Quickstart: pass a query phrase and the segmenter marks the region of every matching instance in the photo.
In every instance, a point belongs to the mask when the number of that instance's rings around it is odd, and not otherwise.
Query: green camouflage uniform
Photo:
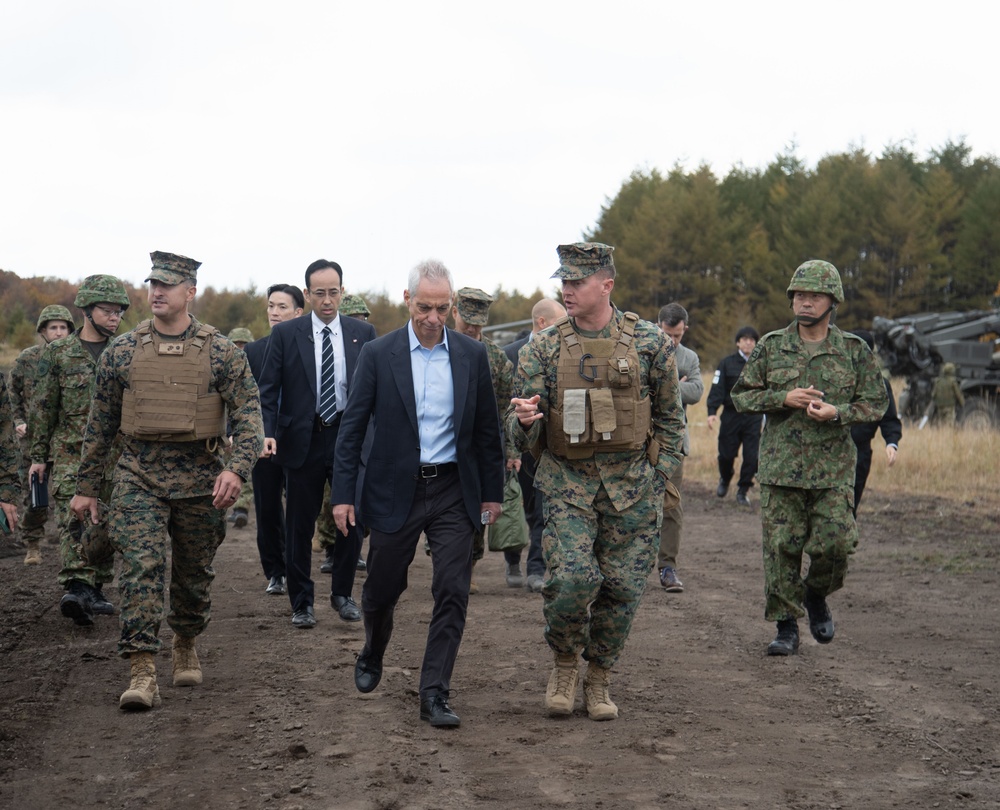
[[[209,387],[220,394],[228,409],[233,439],[231,458],[224,463],[221,443],[208,440],[178,442],[152,441],[122,435],[123,450],[114,472],[109,521],[113,547],[122,554],[123,564],[119,579],[122,630],[118,650],[121,655],[160,650],[158,635],[163,612],[168,532],[171,544],[170,610],[167,621],[177,634],[192,638],[202,632],[210,620],[210,585],[214,577],[212,564],[216,550],[225,537],[225,512],[212,506],[212,492],[217,476],[225,469],[233,471],[246,481],[264,445],[258,390],[244,353],[220,334],[213,335],[210,350],[212,380]],[[84,496],[98,495],[105,457],[121,422],[122,400],[137,342],[134,332],[116,338],[101,357],[93,406],[85,435],[77,493]],[[192,316],[190,326],[177,340],[191,340],[201,326]]]
[[[36,371],[36,387],[27,430],[31,438],[30,455],[32,463],[52,462],[49,487],[57,514],[61,516],[60,531],[61,568],[57,580],[65,587],[75,580],[97,588],[113,579],[113,553],[107,539],[106,528],[103,524],[83,526],[69,511],[69,503],[76,491],[83,437],[94,394],[97,366],[90,351],[83,343],[78,330],[45,346]]]
[[[10,374],[10,396],[14,425],[28,424],[35,390],[36,371],[45,344],[35,344],[23,350],[16,359]],[[30,489],[27,470],[30,466],[30,449],[31,435],[29,430],[26,435],[17,439],[20,452],[19,476],[24,497],[19,529],[22,539],[28,542],[40,542],[44,535],[44,526],[48,515],[49,509],[30,509]],[[60,534],[63,528],[65,513],[57,514]]]
[[[666,481],[681,462],[684,425],[674,348],[656,325],[638,320],[633,344],[639,356],[642,395],[651,397],[652,439],[660,446],[655,467],[649,463],[646,450],[594,454],[584,459],[559,458],[545,448],[539,459],[534,483],[544,496],[544,528],[542,543],[547,572],[543,591],[546,640],[556,654],[567,655],[583,651],[583,658],[610,669],[618,659],[627,638],[658,549]],[[521,399],[540,395],[539,410],[545,414],[558,399],[557,372],[561,339],[556,328],[537,333],[520,351],[513,396]],[[525,432],[512,408],[507,407],[506,433],[521,451],[528,451],[541,438],[543,419],[536,422]],[[621,330],[625,315],[615,307],[611,323],[596,335],[576,331],[587,337],[610,338]]]
[[[513,392],[513,365],[503,350],[487,337],[483,336],[481,341],[487,350],[489,364],[498,407],[498,413],[502,416],[508,410]],[[473,561],[483,558],[485,551],[484,535],[481,527],[478,527],[474,535]],[[509,433],[505,433],[505,459],[520,458],[520,453],[514,445]]]
[[[0,373],[0,502],[15,505],[19,499],[20,491],[17,473],[18,461],[18,452],[14,437],[14,422],[12,416],[12,410],[5,376]]]
[[[730,395],[739,412],[767,414],[760,442],[758,480],[761,485],[761,508],[767,621],[778,621],[804,616],[802,605],[805,586],[825,597],[842,587],[847,571],[848,557],[859,541],[853,511],[856,447],[849,432],[852,424],[879,421],[889,404],[877,360],[862,339],[830,325],[827,339],[811,353],[799,336],[797,321],[763,337],[750,357]],[[824,401],[838,408],[839,421],[816,422],[802,408],[785,408],[784,399],[789,390],[811,386],[824,393]],[[801,576],[802,553],[811,557],[806,579]]]
[[[933,408],[933,422],[937,424],[954,425],[956,421],[956,410],[964,405],[964,396],[957,381],[955,365],[951,363],[945,363],[942,367],[941,375],[935,380],[932,394]]]

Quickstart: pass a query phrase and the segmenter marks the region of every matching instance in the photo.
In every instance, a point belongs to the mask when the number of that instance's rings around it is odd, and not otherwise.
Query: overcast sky
[[[346,290],[401,293],[409,269],[424,257],[441,259],[461,286],[554,290],[555,245],[580,239],[634,169],[710,166],[721,179],[737,164],[763,168],[792,144],[805,164],[859,146],[878,156],[888,144],[907,144],[923,160],[930,150],[964,137],[975,155],[1000,155],[1000,106],[996,102],[998,4],[965,2],[628,2],[336,2],[106,2],[1,0],[0,5],[0,267],[24,277],[49,274],[74,281],[106,271],[138,285],[146,276],[152,249],[180,253],[201,260],[200,285],[241,290],[281,282],[302,284],[305,265],[321,256],[343,264]]]

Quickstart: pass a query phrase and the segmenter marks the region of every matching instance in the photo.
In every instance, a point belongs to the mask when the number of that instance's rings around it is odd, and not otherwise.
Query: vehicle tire
[[[982,397],[969,397],[962,408],[958,420],[960,426],[965,429],[976,430],[990,430],[1000,427],[1000,414],[998,414],[996,402]]]

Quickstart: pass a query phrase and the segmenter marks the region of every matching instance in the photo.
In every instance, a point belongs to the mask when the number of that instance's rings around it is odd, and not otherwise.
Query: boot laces
[[[558,666],[556,668],[556,679],[555,692],[557,695],[570,696],[574,688],[577,674],[575,668]]]

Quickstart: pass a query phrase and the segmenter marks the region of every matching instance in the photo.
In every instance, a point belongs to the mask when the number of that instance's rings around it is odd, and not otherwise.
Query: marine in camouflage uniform
[[[483,327],[488,324],[489,309],[494,300],[492,296],[479,288],[463,287],[456,292],[452,314],[454,318],[456,331],[481,342],[487,350],[489,365],[499,413],[502,417],[509,407],[513,389],[513,365],[502,349],[483,335]],[[478,526],[473,539],[473,573],[469,593],[479,592],[475,578],[475,564],[484,557],[485,550],[484,533]],[[507,565],[507,583],[512,587],[520,587],[523,583],[519,571],[519,553],[505,553]],[[505,440],[505,455],[507,470],[520,468],[520,454],[509,440]]]
[[[539,443],[542,448],[534,484],[544,496],[544,531],[542,541],[547,571],[543,591],[546,640],[556,656],[545,699],[551,715],[571,714],[574,707],[580,652],[589,664],[583,687],[589,717],[606,721],[617,717],[617,708],[609,698],[610,671],[622,652],[657,554],[664,505],[676,503],[677,491],[668,480],[681,463],[684,420],[673,346],[657,326],[617,309],[610,300],[615,274],[610,247],[595,242],[559,246],[560,269],[554,274],[563,280],[563,299],[569,316],[536,335],[519,352],[513,404],[505,420],[508,432],[520,449],[527,450]],[[618,450],[576,449],[571,436],[581,433],[581,444],[599,448],[602,440]],[[596,353],[606,359],[586,361]],[[579,350],[584,352],[577,366],[575,359]],[[613,415],[605,406],[613,400]],[[580,415],[572,420],[574,406]]]
[[[17,511],[16,506],[20,493],[17,471],[18,467],[18,452],[14,436],[14,425],[11,404],[5,376],[0,373],[0,505],[12,530],[17,527]]]
[[[889,405],[877,360],[863,340],[830,324],[835,308],[845,299],[839,273],[830,262],[809,260],[796,270],[787,290],[796,319],[784,329],[766,334],[755,348],[732,392],[732,401],[739,412],[767,414],[760,444],[759,470],[767,621],[777,622],[778,635],[768,648],[769,655],[791,655],[799,645],[797,619],[808,612],[811,633],[819,643],[828,643],[834,636],[834,623],[825,598],[842,587],[858,536],[853,512],[856,451],[850,428],[855,424],[878,421]],[[810,556],[809,572],[802,577],[802,554]]]
[[[46,346],[39,361],[36,373],[36,385],[28,426],[31,441],[29,473],[44,478],[49,460],[53,463],[49,485],[57,514],[62,515],[59,536],[61,563],[58,580],[66,591],[60,602],[61,613],[81,626],[92,626],[94,614],[112,615],[115,611],[103,594],[102,585],[113,580],[113,554],[103,521],[88,527],[70,515],[69,504],[75,491],[84,431],[92,402],[99,358],[118,328],[129,305],[128,293],[121,281],[113,276],[103,274],[86,277],[78,290],[73,304],[84,312],[84,323],[77,331]],[[114,458],[104,459],[111,466]]]
[[[187,312],[195,293],[198,262],[175,254],[153,252],[148,295],[154,318],[113,342],[101,358],[93,406],[86,428],[76,496],[71,505],[79,518],[94,513],[105,459],[114,438],[122,429],[123,449],[114,472],[109,521],[112,542],[124,559],[120,576],[121,634],[117,652],[130,660],[131,682],[118,703],[125,710],[148,709],[160,701],[153,656],[160,648],[159,632],[164,606],[165,572],[168,550],[171,558],[169,626],[173,629],[173,685],[192,686],[203,680],[193,641],[209,624],[214,555],[225,536],[225,510],[234,503],[264,445],[258,391],[245,354],[212,327],[203,326]],[[223,456],[226,411],[234,444],[228,463]],[[169,407],[171,402],[185,403],[184,396],[191,407]],[[165,402],[164,389],[173,396]]]
[[[36,370],[44,347],[53,340],[65,337],[74,329],[73,319],[68,309],[60,305],[49,305],[42,309],[37,322],[36,330],[43,340],[23,350],[16,359],[10,374],[10,397],[15,428],[21,456],[19,468],[25,508],[20,525],[20,535],[27,547],[24,564],[41,564],[40,543],[44,535],[44,528],[50,509],[46,507],[32,509],[30,480],[28,470],[30,463],[30,436],[27,429],[28,417],[33,402]],[[46,475],[44,484],[47,492],[48,482]],[[60,531],[63,518],[62,514],[59,518]]]

